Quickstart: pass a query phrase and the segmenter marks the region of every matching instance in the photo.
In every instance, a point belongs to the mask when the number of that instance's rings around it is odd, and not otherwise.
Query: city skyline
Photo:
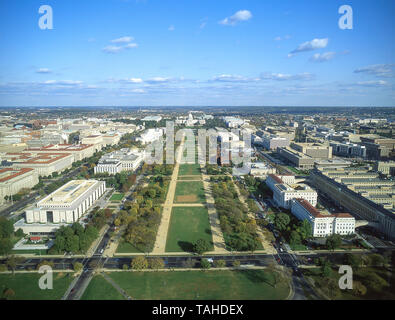
[[[395,29],[391,18],[395,5],[389,1],[365,2],[322,1],[318,2],[302,1],[228,1],[224,2],[196,1],[183,5],[178,1],[120,1],[90,2],[79,3],[75,1],[32,1],[27,4],[20,1],[3,1],[0,7],[5,17],[0,21],[2,41],[0,83],[0,106],[196,106],[200,105],[221,106],[253,105],[260,106],[394,106],[394,87],[395,66],[393,57],[394,45],[391,41]],[[40,30],[38,23],[40,16],[38,10],[43,3],[53,8],[53,30]],[[339,29],[339,7],[346,4],[353,8],[353,30]]]

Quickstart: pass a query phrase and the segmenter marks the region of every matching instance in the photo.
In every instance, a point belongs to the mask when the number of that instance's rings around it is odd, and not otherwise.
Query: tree
[[[295,246],[301,244],[301,240],[302,240],[300,235],[297,231],[293,230],[291,233],[290,238],[290,244],[291,246]]]
[[[222,268],[226,266],[226,264],[225,260],[215,260],[214,264],[216,268]]]
[[[150,270],[151,269],[157,270],[159,269],[163,269],[165,265],[163,259],[159,258],[153,258],[148,261]]]
[[[240,267],[241,264],[239,260],[234,260],[232,264],[233,266],[233,267],[237,268]]]
[[[276,288],[279,283],[283,280],[283,277],[279,269],[278,265],[272,262],[267,266],[267,271],[271,273],[273,281],[273,287]]]
[[[369,256],[370,258],[370,265],[373,266],[383,266],[385,262],[385,258],[382,255],[378,254],[373,254]]]
[[[286,229],[287,227],[290,222],[290,216],[285,213],[281,212],[282,213],[277,214],[275,218],[275,226],[281,231],[287,230]]]
[[[139,270],[148,269],[148,263],[147,259],[143,256],[139,256],[135,258],[134,258],[131,263],[131,268],[134,270]]]
[[[312,237],[312,227],[310,223],[309,223],[307,219],[304,219],[300,224],[299,232],[302,239],[302,240],[306,240]]]
[[[207,259],[203,258],[202,260],[201,258],[201,268],[203,269],[207,269],[211,268],[211,264]]]
[[[353,289],[352,289],[354,294],[358,296],[364,296],[367,292],[367,288],[359,281],[353,281]]]
[[[15,294],[14,290],[10,288],[6,288],[5,290],[4,288],[3,295],[3,296],[6,300],[11,298],[16,295]]]
[[[370,271],[372,272],[368,272],[365,276],[365,282],[367,286],[367,287],[371,288],[376,291],[380,292],[383,288],[384,287],[388,286],[388,285],[387,281],[375,273],[376,272]]]
[[[361,255],[357,254],[354,254],[348,253],[346,254],[345,255],[345,264],[349,265],[354,269],[360,267],[362,263],[362,260]]]
[[[75,272],[78,272],[82,270],[83,268],[83,264],[79,262],[75,262],[74,264],[73,262],[73,268]]]
[[[342,239],[340,235],[338,234],[334,234],[330,236],[326,239],[326,245],[329,250],[334,250],[340,246],[342,242]]]
[[[324,277],[328,278],[330,277],[332,273],[331,264],[328,260],[324,260],[326,261],[321,265],[321,272]]]
[[[13,224],[11,220],[9,220],[3,216],[1,217],[0,218],[0,238],[9,238],[13,235],[14,231],[14,229]]]
[[[7,255],[11,253],[13,248],[13,244],[10,238],[0,238],[0,256],[3,255]]]
[[[198,239],[193,245],[193,251],[201,255],[202,254],[205,252],[209,251],[211,247],[209,242],[207,240],[203,239]]]

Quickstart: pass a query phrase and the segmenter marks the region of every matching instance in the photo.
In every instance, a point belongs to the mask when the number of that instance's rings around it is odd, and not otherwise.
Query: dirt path
[[[162,215],[161,222],[159,226],[154,247],[152,253],[155,254],[161,253],[165,253],[166,242],[167,238],[167,234],[169,227],[170,220],[174,199],[176,188],[179,170],[182,153],[185,137],[183,137],[176,156],[176,161],[175,165],[169,186],[167,196],[164,204],[163,205]]]

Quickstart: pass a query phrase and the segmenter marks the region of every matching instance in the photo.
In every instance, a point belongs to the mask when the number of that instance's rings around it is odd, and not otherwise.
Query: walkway
[[[127,300],[132,300],[132,296],[131,298],[114,280],[113,282],[113,279],[103,272],[101,274],[106,281],[111,285]]]
[[[176,188],[180,163],[185,138],[184,136],[178,149],[178,153],[176,156],[176,161],[175,165],[169,186],[167,195],[165,203],[163,205],[162,215],[161,222],[159,226],[154,247],[152,253],[155,254],[164,254],[165,250],[167,237],[167,233],[169,228],[171,213],[173,205]]]

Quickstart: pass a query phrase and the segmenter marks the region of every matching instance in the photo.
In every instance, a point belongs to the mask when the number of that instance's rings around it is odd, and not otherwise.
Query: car
[[[279,248],[280,252],[283,252],[283,249],[281,248]]]
[[[101,249],[100,252],[101,255],[104,251],[104,249]]]

